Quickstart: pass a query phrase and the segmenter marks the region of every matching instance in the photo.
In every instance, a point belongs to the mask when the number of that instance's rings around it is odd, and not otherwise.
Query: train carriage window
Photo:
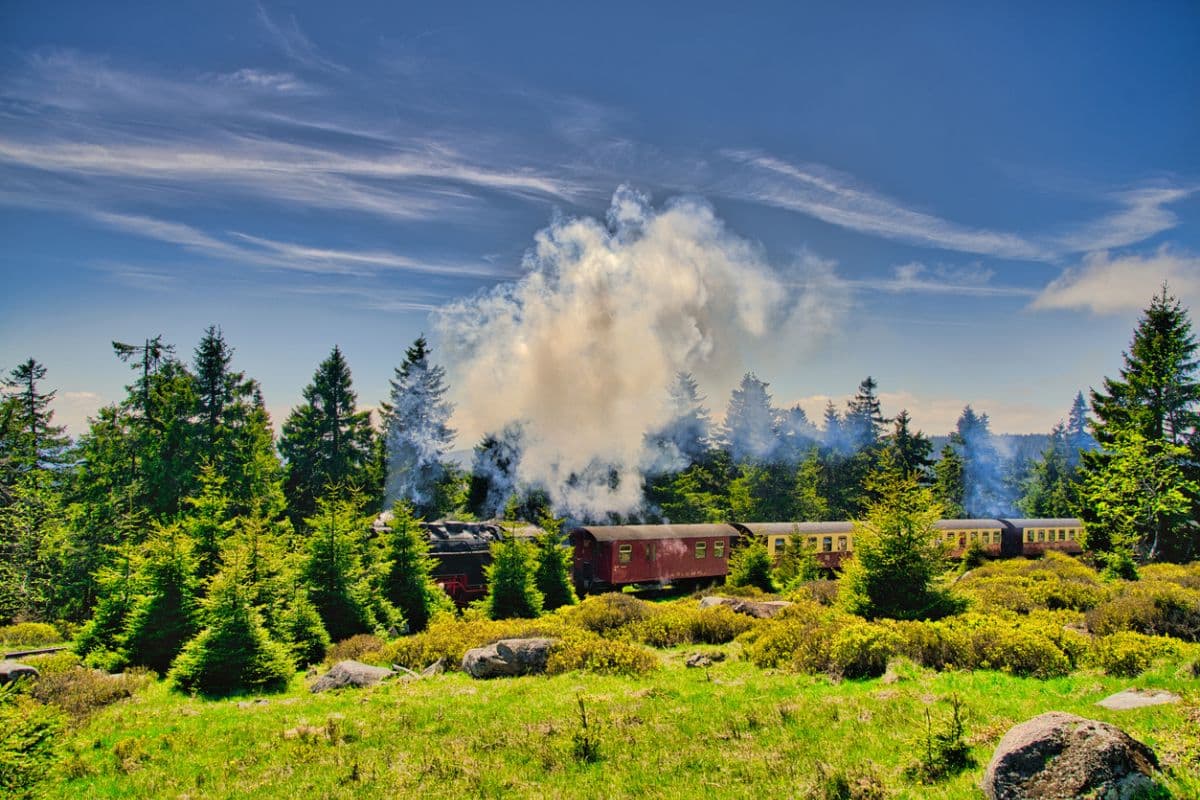
[[[618,562],[623,564],[631,562],[632,548],[632,544],[621,544],[618,548]]]
[[[1033,530],[1026,530],[1026,542],[1035,542],[1035,534]]]
[[[808,538],[808,545],[814,549],[817,547],[818,542],[817,537],[813,536]]]
[[[978,531],[972,531],[970,535],[970,539],[972,543],[978,542]]]
[[[698,541],[695,545],[695,559],[702,559],[706,558],[707,543],[703,541]]]
[[[822,546],[823,551],[827,552],[831,552],[833,548],[833,537],[823,537]]]
[[[1057,537],[1059,541],[1065,541],[1066,537],[1066,529],[1059,529],[1058,532],[1058,537]]]
[[[1044,529],[1039,529],[1037,532],[1037,542],[1041,542],[1045,540],[1045,533]]]
[[[773,540],[773,549],[775,554],[780,554],[784,552],[785,546],[785,540],[782,538],[777,538]]]
[[[725,543],[723,540],[718,540],[713,542],[713,556],[718,559],[723,558]]]
[[[646,544],[646,555],[647,561],[652,562],[656,560],[656,547],[654,542],[650,542]]]
[[[843,536],[839,536],[837,542],[838,550],[843,552],[847,550],[847,537]]]
[[[946,533],[946,540],[952,544],[956,538],[956,534],[952,531]]]

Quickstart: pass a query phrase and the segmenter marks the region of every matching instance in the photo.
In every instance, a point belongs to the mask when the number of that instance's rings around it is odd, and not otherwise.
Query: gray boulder
[[[375,685],[394,674],[392,670],[380,667],[376,667],[352,660],[345,660],[336,664],[325,674],[319,677],[313,684],[311,688],[312,693],[346,687],[367,687]]]
[[[985,772],[982,787],[989,800],[1056,800],[1070,798],[1103,798],[1107,800],[1128,800],[1154,787],[1153,774],[1159,764],[1154,752],[1113,725],[1061,712],[1047,712],[1008,730],[999,744]]]
[[[33,679],[37,679],[40,675],[39,671],[33,667],[14,660],[6,660],[0,661],[0,685],[6,684],[17,679],[25,677]]]
[[[736,598],[731,598],[715,596],[709,596],[701,599],[700,604],[701,609],[724,605],[728,606],[737,613],[743,614],[757,618],[772,618],[785,608],[793,604],[788,601],[755,601]]]
[[[485,678],[537,674],[544,673],[552,647],[559,641],[551,638],[503,639],[488,646],[469,650],[463,658],[462,669],[475,678]]]
[[[1114,710],[1126,710],[1156,705],[1168,704],[1180,702],[1181,696],[1167,691],[1131,689],[1127,689],[1097,701],[1097,705]]]

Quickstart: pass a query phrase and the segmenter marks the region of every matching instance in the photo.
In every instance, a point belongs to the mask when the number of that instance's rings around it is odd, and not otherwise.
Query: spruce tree
[[[158,527],[146,545],[140,580],[143,585],[143,592],[134,603],[127,618],[121,643],[127,663],[148,667],[164,675],[184,644],[197,632],[198,612],[195,574],[190,542],[176,524]]]
[[[889,420],[882,416],[881,405],[876,392],[879,385],[869,376],[861,382],[855,395],[848,403],[843,425],[852,448],[858,450],[872,447],[877,444]]]
[[[208,464],[201,468],[198,494],[184,499],[188,510],[182,520],[183,531],[192,539],[192,550],[196,565],[195,576],[202,583],[215,575],[220,568],[222,546],[234,529],[235,524],[229,513],[229,499],[224,489],[226,478],[217,474],[215,466]]]
[[[802,583],[820,578],[822,574],[822,569],[816,555],[816,547],[809,546],[797,528],[789,536],[785,543],[784,549],[774,569],[774,579],[777,585],[786,591]]]
[[[388,465],[387,476],[387,498],[392,501],[402,500],[410,502],[418,513],[425,516],[437,513],[436,501],[437,487],[444,477],[445,469],[442,460],[454,439],[455,432],[448,424],[454,406],[444,398],[446,392],[444,368],[429,361],[430,351],[425,338],[421,335],[407,351],[405,359],[395,371],[389,402],[384,409]]]
[[[946,444],[941,451],[939,460],[934,465],[935,480],[932,488],[934,498],[938,502],[947,518],[956,519],[965,517],[964,504],[965,496],[963,460],[956,449],[950,444]]]
[[[1068,460],[1068,466],[1073,470],[1077,468],[1081,462],[1082,453],[1090,452],[1096,449],[1099,444],[1089,431],[1088,407],[1081,390],[1074,399],[1063,434],[1067,448]]]
[[[385,553],[390,562],[384,582],[384,589],[387,599],[402,613],[411,633],[420,632],[427,627],[436,607],[437,594],[445,594],[431,579],[434,563],[429,554],[429,542],[420,520],[414,515],[411,505],[401,501],[393,505],[393,514],[385,540]]]
[[[756,537],[753,541],[740,547],[729,557],[729,570],[726,582],[730,587],[755,587],[767,593],[776,591],[772,575],[772,560],[764,541]]]
[[[1061,422],[1051,430],[1047,445],[1040,458],[1033,466],[1028,477],[1024,482],[1022,495],[1017,504],[1021,512],[1030,517],[1041,518],[1072,517],[1076,512],[1078,484],[1077,470],[1072,464],[1072,451],[1078,457],[1078,451],[1069,444],[1068,434]]]
[[[963,510],[968,517],[992,517],[1009,515],[1011,511],[1003,479],[1005,471],[1003,461],[996,447],[987,413],[977,414],[971,406],[967,404],[957,422],[956,431],[952,436],[952,441],[957,447],[962,460]]]
[[[544,532],[535,540],[536,554],[535,585],[543,597],[543,610],[549,611],[578,602],[573,585],[571,564],[572,554],[570,549],[561,543],[562,536],[561,531],[563,521],[556,518],[544,517],[539,521]]]
[[[42,392],[39,385],[47,373],[45,366],[31,358],[13,369],[6,380],[1,395],[6,406],[0,412],[4,417],[0,422],[0,434],[8,433],[0,438],[0,446],[8,452],[0,452],[0,460],[11,461],[11,470],[25,473],[55,469],[63,464],[70,444],[64,428],[53,423],[53,411],[51,406],[57,391]]]
[[[233,561],[215,578],[204,609],[205,627],[183,647],[168,676],[175,688],[215,696],[221,696],[250,691],[282,691],[295,673],[295,665],[286,646],[270,638],[259,613],[251,601],[244,566]]]
[[[677,472],[702,459],[709,449],[711,422],[697,383],[690,373],[678,372],[668,390],[667,405],[667,422],[659,429],[647,435],[646,441],[650,471],[656,473]]]
[[[374,438],[369,411],[357,411],[350,369],[339,347],[335,346],[328,357],[319,365],[310,384],[303,391],[304,403],[292,410],[283,426],[280,451],[287,462],[286,490],[289,512],[297,522],[313,514],[317,498],[333,492],[358,491],[374,498],[372,472]]]
[[[540,615],[543,609],[543,596],[536,586],[535,577],[535,557],[530,544],[512,537],[491,545],[492,563],[485,568],[488,590],[482,605],[489,617],[494,620],[513,618],[534,618]]]
[[[776,424],[777,412],[772,403],[772,399],[767,390],[768,384],[760,380],[752,373],[746,373],[738,387],[732,391],[720,436],[721,444],[737,464],[749,461],[760,463],[769,460],[776,448]]]
[[[316,514],[304,522],[311,533],[308,540],[308,550],[301,574],[310,598],[332,640],[337,642],[358,634],[372,631],[376,622],[370,606],[369,588],[362,569],[358,538],[369,522],[360,516],[354,499],[335,498],[318,498]]]
[[[913,432],[910,428],[911,418],[906,409],[902,409],[895,419],[892,433],[887,438],[886,444],[891,453],[893,459],[898,466],[907,472],[917,475],[919,480],[924,481],[928,480],[931,462],[932,442],[920,430]]]

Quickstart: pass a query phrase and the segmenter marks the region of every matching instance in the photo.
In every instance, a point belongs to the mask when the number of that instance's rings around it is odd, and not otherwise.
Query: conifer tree
[[[793,519],[801,521],[820,521],[830,519],[829,504],[821,493],[823,465],[818,453],[814,448],[798,467],[795,476]]]
[[[9,373],[0,396],[6,407],[1,412],[5,417],[0,423],[0,461],[9,461],[13,470],[22,473],[50,470],[64,463],[70,443],[63,427],[53,423],[53,411],[51,406],[57,391],[42,392],[39,385],[48,373],[45,366],[31,358],[16,367]]]
[[[855,395],[848,403],[843,425],[852,448],[858,450],[874,446],[879,440],[889,420],[882,416],[881,405],[876,392],[879,385],[869,376],[861,382]]]
[[[732,391],[720,437],[722,445],[737,464],[748,461],[763,462],[770,458],[776,446],[776,424],[777,412],[772,403],[772,399],[767,390],[768,384],[760,380],[752,373],[746,373],[738,387]]]
[[[913,474],[904,472],[885,452],[880,468],[872,477],[871,493],[877,498],[870,503],[865,519],[854,524],[854,558],[847,561],[842,578],[842,602],[851,613],[870,618],[919,619],[943,615],[952,609],[949,596],[935,584],[944,564],[945,552],[940,533],[933,525],[943,512],[928,489],[920,486]]]
[[[308,540],[308,551],[302,569],[302,578],[308,588],[308,594],[332,640],[340,641],[357,634],[370,632],[376,625],[370,605],[369,589],[365,584],[359,551],[359,536],[368,526],[368,520],[360,517],[355,500],[335,497],[318,499],[316,514],[304,522],[311,533]]]
[[[965,514],[963,505],[965,497],[963,460],[956,449],[951,444],[946,444],[941,451],[939,460],[934,465],[935,478],[933,487],[933,496],[942,508],[946,517],[952,519],[964,518]]]
[[[437,512],[435,501],[437,486],[444,476],[445,470],[442,460],[454,439],[455,431],[447,425],[454,406],[444,398],[446,392],[444,368],[429,361],[430,351],[425,338],[421,335],[407,351],[405,359],[395,372],[391,385],[390,399],[384,410],[388,462],[387,481],[387,496],[390,501],[407,500],[421,516]]]
[[[788,590],[803,582],[815,580],[821,577],[822,569],[816,555],[816,549],[808,545],[803,535],[796,528],[789,536],[785,543],[784,549],[774,570],[775,583],[784,590]]]
[[[958,449],[962,460],[963,506],[965,514],[969,517],[989,517],[1010,515],[1011,511],[1003,480],[1004,470],[1001,456],[996,448],[987,413],[977,414],[971,406],[967,405],[960,416],[952,440]]]
[[[429,555],[429,542],[421,523],[408,503],[401,501],[394,505],[385,544],[386,557],[391,561],[384,581],[384,588],[387,599],[402,613],[412,634],[425,629],[437,606],[438,595],[444,595],[443,591],[432,582],[433,561]]]
[[[540,615],[543,609],[543,596],[536,586],[535,577],[535,558],[531,545],[518,539],[510,537],[491,546],[492,563],[485,568],[487,578],[488,592],[483,601],[483,607],[491,619],[534,618]]]
[[[562,535],[561,531],[563,520],[551,517],[544,517],[539,521],[544,532],[535,540],[536,554],[535,585],[543,597],[543,610],[550,611],[568,605],[573,605],[579,601],[574,590],[571,572],[571,550],[561,544]]]
[[[296,668],[286,647],[270,638],[259,613],[252,603],[244,566],[235,560],[216,576],[204,608],[205,627],[183,647],[170,672],[169,678],[175,688],[217,696],[249,691],[279,691],[285,689]]]
[[[357,411],[350,369],[339,347],[335,346],[330,354],[318,367],[311,382],[303,391],[304,403],[293,409],[283,427],[280,450],[287,462],[286,489],[289,511],[296,521],[311,516],[316,506],[316,498],[338,491],[360,491],[367,497],[373,497],[372,461],[375,438],[368,411]]]
[[[467,503],[468,510],[479,519],[490,519],[500,517],[511,499],[518,493],[517,472],[523,448],[523,427],[518,423],[509,423],[497,434],[486,434],[475,447]]]
[[[651,472],[677,472],[702,459],[709,449],[710,425],[709,411],[704,405],[704,399],[694,378],[690,373],[678,372],[668,390],[667,407],[668,420],[664,427],[646,436]]]
[[[224,490],[226,479],[218,474],[213,464],[206,464],[201,468],[198,494],[184,499],[188,510],[182,521],[183,529],[192,540],[192,550],[196,565],[195,576],[201,584],[216,574],[221,564],[222,545],[234,529],[235,524],[229,513],[229,499]]]
[[[162,674],[166,673],[170,665],[183,646],[197,631],[198,609],[191,543],[176,524],[158,527],[146,545],[140,580],[144,590],[134,603],[127,618],[121,642],[126,659],[130,664],[146,666]]]
[[[917,475],[920,480],[927,480],[932,462],[930,455],[932,451],[932,442],[920,431],[913,432],[910,428],[911,418],[906,409],[902,409],[895,419],[892,433],[887,438],[887,446],[895,463],[905,471]]]
[[[1072,450],[1078,458],[1078,452],[1069,443],[1068,434],[1061,422],[1051,430],[1047,445],[1039,461],[1033,464],[1028,478],[1024,481],[1022,495],[1018,503],[1020,510],[1029,517],[1040,518],[1070,517],[1074,515],[1077,503],[1076,495],[1078,490],[1077,471],[1072,465]]]
[[[331,639],[322,622],[319,613],[304,590],[298,590],[280,615],[273,631],[278,639],[286,644],[294,662],[302,667],[320,663],[324,658],[331,644]]]
[[[726,582],[730,587],[747,587],[752,586],[769,593],[776,591],[772,575],[772,560],[764,541],[756,537],[748,544],[744,544],[731,555],[729,561],[729,570]]]
[[[1081,453],[1090,452],[1097,448],[1098,443],[1088,430],[1089,425],[1088,408],[1081,390],[1076,396],[1068,416],[1068,420],[1063,434],[1067,448],[1069,469],[1075,470],[1081,462]]]

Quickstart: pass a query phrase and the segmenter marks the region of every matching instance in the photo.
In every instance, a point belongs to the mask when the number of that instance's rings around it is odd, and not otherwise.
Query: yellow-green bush
[[[36,668],[43,677],[66,672],[81,664],[81,658],[75,653],[68,651],[62,651],[54,653],[25,657],[22,662]]]
[[[1021,618],[970,613],[936,622],[915,622],[897,623],[896,628],[901,637],[900,652],[925,666],[937,669],[952,667],[964,669],[994,669],[1018,675],[1045,678],[1067,674],[1071,667],[1071,660],[1050,638],[1024,625]]]
[[[1187,589],[1200,590],[1200,560],[1186,565],[1172,564],[1151,564],[1140,568],[1139,573],[1142,580],[1151,581],[1165,581],[1173,583]]]
[[[1101,636],[1124,631],[1132,631],[1148,635],[1171,636],[1187,641],[1200,641],[1200,590],[1189,589],[1171,581],[1145,579],[1135,582],[1121,582],[1115,595],[1089,612],[1087,619],[1089,630]]]
[[[421,669],[441,659],[448,669],[458,669],[467,650],[484,646],[502,639],[541,636],[562,638],[580,629],[565,624],[563,616],[552,614],[538,619],[482,620],[459,620],[449,616],[436,616],[427,629],[418,634],[402,637],[382,647],[375,660],[387,664],[396,664],[412,669]]]
[[[791,587],[786,599],[792,601],[815,601],[824,606],[833,606],[837,604],[839,593],[839,581],[835,580],[818,579],[800,583]]]
[[[56,709],[42,705],[18,693],[11,684],[0,688],[0,796],[22,796],[45,776],[53,765],[58,756],[64,722],[62,713]]]
[[[577,670],[606,674],[633,675],[644,674],[657,668],[660,664],[654,653],[644,647],[582,631],[576,631],[563,637],[552,650],[547,663],[547,673],[556,674]]]
[[[384,642],[379,637],[369,634],[358,634],[332,645],[326,653],[325,663],[331,665],[346,660],[369,661],[376,659],[380,650],[384,647]]]
[[[1109,592],[1094,571],[1077,560],[1056,552],[1050,552],[1037,560],[1011,559],[992,562],[973,571],[959,582],[958,589],[973,599],[973,610],[988,613],[998,608],[1025,614],[1037,609],[1057,610],[1064,609],[1084,611],[1092,608],[1107,599]]]
[[[996,575],[979,577],[971,576],[961,582],[960,591],[972,599],[972,610],[984,613],[992,613],[997,609],[1008,610],[1024,614],[1033,610],[1036,604],[1031,592],[1029,579],[1013,575]]]
[[[701,609],[693,599],[674,603],[650,606],[646,617],[628,626],[629,637],[636,641],[656,647],[669,647],[684,644],[719,644],[731,641],[739,635],[755,626],[756,620],[746,615],[737,613],[725,605]]]
[[[648,614],[648,604],[632,596],[621,593],[608,593],[587,598],[577,605],[567,610],[567,616],[575,624],[587,630],[603,635],[608,635],[645,618]]]
[[[900,636],[889,627],[863,622],[857,622],[840,627],[833,638],[829,653],[828,671],[846,678],[877,677],[884,674],[889,658],[897,652],[900,642]]]
[[[62,641],[61,634],[55,626],[49,624],[36,622],[24,622],[11,625],[0,627],[0,647],[9,648],[35,648],[39,646],[54,644]]]
[[[1109,674],[1126,677],[1135,677],[1150,668],[1156,658],[1175,656],[1180,652],[1179,644],[1174,640],[1166,637],[1150,636],[1130,631],[1124,631],[1095,639],[1091,657],[1095,664]]]

